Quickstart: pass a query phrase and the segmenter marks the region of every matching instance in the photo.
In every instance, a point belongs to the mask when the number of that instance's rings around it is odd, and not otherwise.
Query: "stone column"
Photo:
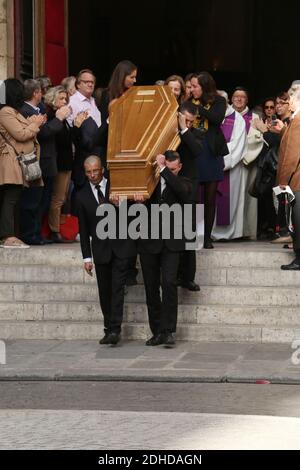
[[[14,4],[13,0],[0,0],[0,79],[5,79],[8,77],[14,77],[14,16],[13,12]]]

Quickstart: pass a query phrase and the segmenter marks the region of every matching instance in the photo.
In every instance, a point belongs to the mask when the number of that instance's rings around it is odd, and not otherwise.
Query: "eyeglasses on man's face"
[[[80,82],[86,84],[90,84],[94,85],[96,83],[92,80],[80,80]]]
[[[276,102],[276,106],[282,106],[287,105],[290,103],[286,101],[279,101],[281,102]]]

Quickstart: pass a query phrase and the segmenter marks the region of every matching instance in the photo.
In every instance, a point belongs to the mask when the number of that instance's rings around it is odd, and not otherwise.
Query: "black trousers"
[[[297,258],[300,260],[300,191],[295,191],[294,194],[296,199],[292,210],[292,216],[294,228],[293,241],[293,248]]]
[[[160,333],[176,332],[178,303],[177,288],[177,274],[179,262],[179,253],[170,251],[164,247],[163,252],[156,254],[152,254],[144,253],[140,254],[140,258],[145,287],[149,321],[150,328],[154,336]],[[160,286],[162,290],[162,298],[160,295]]]
[[[22,240],[28,243],[36,241],[41,239],[41,203],[43,195],[44,187],[33,187],[23,189],[20,206],[20,231]]]
[[[179,265],[178,278],[182,280],[185,284],[189,282],[194,281],[196,272],[196,254],[195,250],[189,250],[182,252],[180,255],[180,261]]]
[[[123,318],[124,296],[124,290],[128,268],[128,258],[124,259],[119,259],[113,253],[111,261],[107,264],[95,264],[95,267],[97,279],[100,304],[104,319],[104,329],[105,333],[114,332],[119,334],[121,331],[121,326]]]
[[[186,283],[194,281],[196,272],[196,250],[186,250],[180,254],[179,268],[178,273],[178,278],[182,280],[182,281]],[[192,230],[196,233],[196,202],[192,202]],[[191,242],[196,240],[192,240]]]
[[[15,222],[15,210],[21,197],[22,189],[22,185],[6,184],[0,186],[0,239],[4,239],[8,237],[16,235]]]

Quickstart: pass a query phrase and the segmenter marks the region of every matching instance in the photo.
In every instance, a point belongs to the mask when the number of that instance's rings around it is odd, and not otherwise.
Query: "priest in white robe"
[[[247,177],[247,171],[242,160],[247,152],[247,137],[245,121],[239,113],[233,109],[232,105],[228,105],[223,123],[221,127],[227,143],[229,154],[224,157],[224,180],[219,183],[217,195],[217,206],[216,217],[212,235],[214,240],[228,240],[243,237],[244,213],[245,189]],[[228,96],[226,92],[220,91],[219,93],[228,101]]]

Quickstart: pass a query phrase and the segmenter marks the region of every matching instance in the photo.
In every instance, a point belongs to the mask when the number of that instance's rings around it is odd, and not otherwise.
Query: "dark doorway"
[[[224,89],[230,93],[235,86],[243,85],[249,88],[253,103],[277,92],[289,88],[290,82],[294,79],[300,78],[300,40],[298,36],[297,1],[289,1],[285,11],[282,5],[256,0],[216,0],[193,2],[188,5],[183,3],[179,6],[170,0],[152,0],[146,3],[136,0],[121,3],[95,0],[71,0],[69,4],[69,69],[71,74],[75,74],[82,68],[92,68],[97,76],[99,86],[106,86],[112,70],[119,60],[129,59],[139,66],[138,84],[149,84],[174,73],[184,75],[199,70],[208,70],[215,76],[218,88]]]
[[[33,0],[15,0],[15,68],[17,72],[17,78],[24,80],[33,76]]]

